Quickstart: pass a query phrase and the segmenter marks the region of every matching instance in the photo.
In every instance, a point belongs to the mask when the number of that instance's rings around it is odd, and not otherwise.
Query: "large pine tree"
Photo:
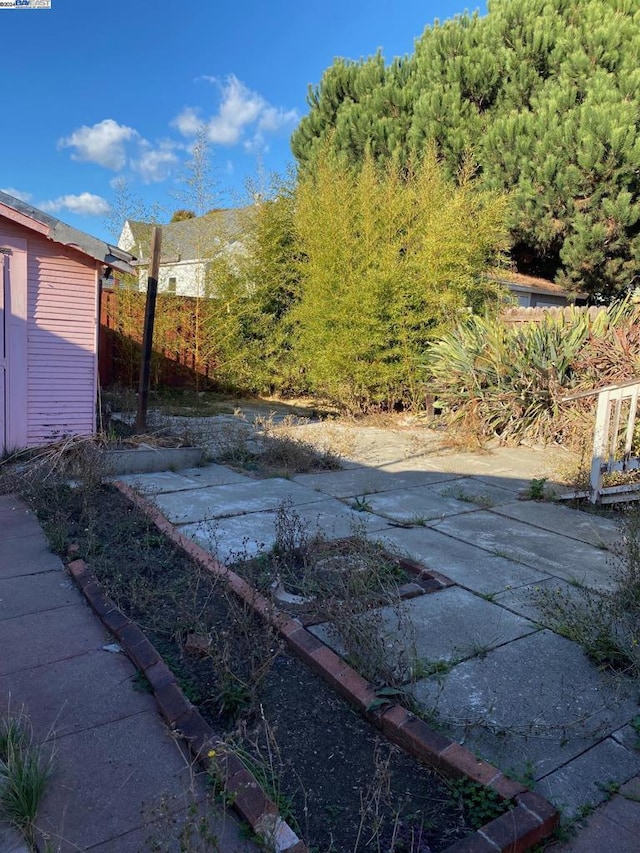
[[[379,54],[361,62],[336,61],[309,94],[310,111],[293,134],[292,147],[302,171],[312,169],[327,143],[347,161],[359,165],[368,151],[378,160],[397,158],[406,162],[434,141],[452,176],[470,151],[488,188],[511,191],[510,223],[514,258],[520,270],[556,278],[571,290],[588,290],[595,298],[607,299],[640,284],[640,6],[637,0],[492,0],[486,17],[464,15],[426,29],[411,56],[386,64]]]

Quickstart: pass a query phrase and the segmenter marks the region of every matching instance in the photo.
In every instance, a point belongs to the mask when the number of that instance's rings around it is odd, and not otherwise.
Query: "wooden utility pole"
[[[155,225],[152,230],[144,325],[139,381],[137,418],[136,416],[135,432],[139,434],[146,431],[147,412],[150,378],[150,368],[158,281],[162,236],[161,228]]]

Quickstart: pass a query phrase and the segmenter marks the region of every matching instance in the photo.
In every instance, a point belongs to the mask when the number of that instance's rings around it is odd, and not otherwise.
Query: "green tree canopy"
[[[292,147],[302,172],[312,171],[327,144],[349,164],[360,164],[369,152],[377,161],[393,159],[406,164],[433,142],[453,177],[471,151],[485,185],[492,190],[510,190],[509,222],[513,243],[513,257],[521,271],[553,277],[571,290],[587,290],[597,298],[608,299],[637,285],[640,271],[640,208],[638,197],[640,174],[640,8],[636,0],[490,0],[486,17],[465,14],[426,29],[412,55],[386,65],[380,54],[359,62],[336,60],[309,94],[310,111],[293,134]]]
[[[457,184],[447,178],[432,149],[405,167],[390,160],[381,169],[368,154],[359,169],[350,169],[331,156],[318,159],[316,169],[300,181],[295,198],[294,225],[299,248],[300,285],[298,298],[291,309],[294,334],[293,354],[312,390],[356,411],[402,404],[418,406],[424,395],[423,353],[428,342],[456,319],[474,309],[482,309],[498,291],[482,277],[487,265],[496,263],[507,244],[504,195],[475,189],[469,169],[461,170]]]

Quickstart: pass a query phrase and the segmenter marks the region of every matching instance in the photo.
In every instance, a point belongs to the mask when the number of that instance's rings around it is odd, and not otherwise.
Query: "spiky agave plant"
[[[500,320],[471,316],[429,348],[426,354],[426,365],[435,391],[446,405],[451,423],[470,431],[481,438],[496,435],[506,442],[515,443],[527,439],[539,441],[576,440],[589,425],[585,415],[590,403],[569,406],[561,401],[575,386],[586,387],[595,381],[593,370],[578,370],[590,348],[601,354],[616,327],[629,323],[633,310],[626,301],[596,314],[575,310],[564,313],[549,313],[540,321],[514,326]]]

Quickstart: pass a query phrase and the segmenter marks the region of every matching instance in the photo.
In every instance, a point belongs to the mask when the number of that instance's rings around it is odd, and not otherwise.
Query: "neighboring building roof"
[[[133,257],[130,253],[72,227],[27,203],[8,194],[0,192],[0,215],[3,207],[14,211],[16,215],[8,217],[24,225],[41,233],[52,241],[76,250],[121,272],[128,273],[134,272],[131,263]]]
[[[511,290],[517,292],[530,292],[542,294],[563,296],[568,299],[579,298],[586,298],[586,294],[580,292],[576,293],[570,293],[562,286],[554,282],[547,279],[531,276],[507,270],[495,270],[488,275],[490,279],[506,286]]]
[[[162,238],[161,263],[171,263],[200,260],[213,254],[217,245],[235,243],[241,238],[247,213],[250,208],[215,210],[202,216],[162,225]],[[150,242],[153,223],[127,220],[119,240],[119,246],[133,252],[138,258],[140,263],[148,263]]]

